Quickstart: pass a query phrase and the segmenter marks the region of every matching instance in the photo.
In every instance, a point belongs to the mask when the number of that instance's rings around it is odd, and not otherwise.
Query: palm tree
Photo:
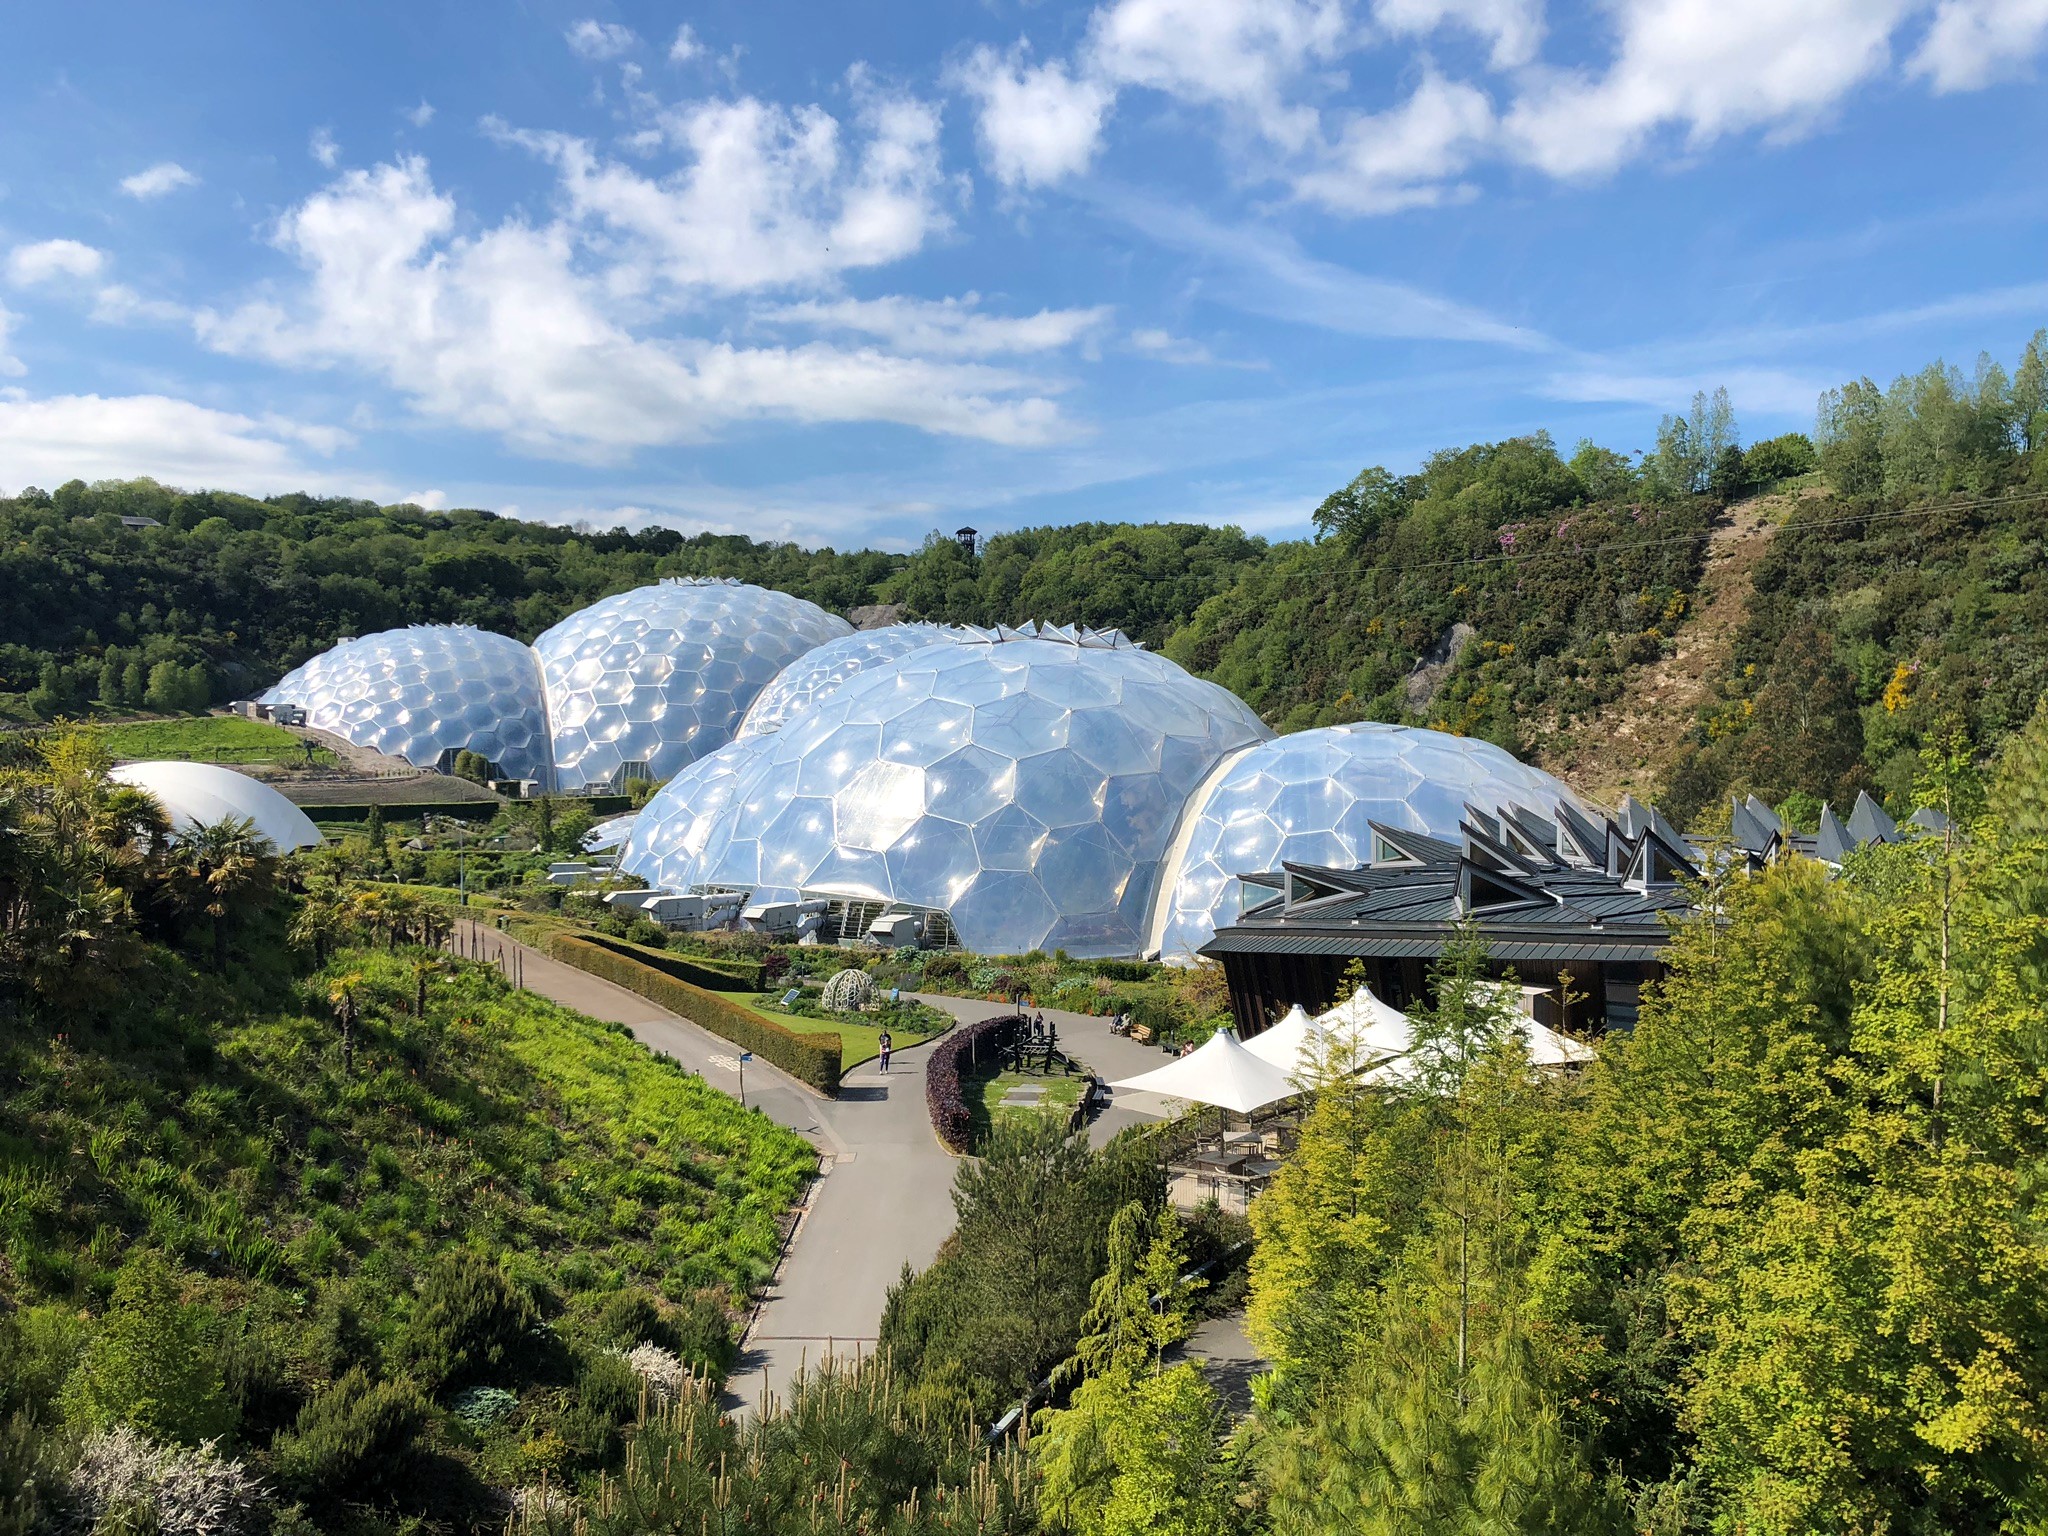
[[[336,900],[324,894],[309,894],[301,901],[288,932],[288,941],[294,948],[310,952],[316,969],[325,967],[329,951],[345,931],[344,917]]]
[[[343,1071],[345,1076],[352,1074],[354,1043],[354,1030],[359,1017],[359,1006],[355,991],[362,981],[360,974],[351,973],[336,980],[329,989],[328,999],[334,1014],[342,1045]]]
[[[273,847],[248,818],[231,818],[194,830],[179,848],[179,862],[195,907],[212,920],[216,970],[226,970],[230,924],[266,902],[274,889],[277,861]]]

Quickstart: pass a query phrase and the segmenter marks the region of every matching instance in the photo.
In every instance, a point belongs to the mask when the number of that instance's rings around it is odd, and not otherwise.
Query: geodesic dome
[[[702,879],[700,860],[718,817],[728,807],[758,755],[761,738],[731,742],[681,769],[639,812],[619,857],[619,868],[657,888],[685,894]],[[765,900],[793,899],[796,892],[767,890],[758,898]]]
[[[1150,943],[1169,961],[1191,961],[1202,944],[1241,915],[1243,874],[1272,872],[1288,861],[1350,869],[1372,860],[1371,821],[1454,841],[1468,804],[1490,813],[1512,804],[1549,816],[1560,799],[1579,804],[1564,783],[1487,742],[1421,729],[1367,722],[1294,733],[1245,749],[1221,764],[1191,801],[1160,884]]]
[[[699,884],[884,901],[947,913],[963,945],[987,953],[1063,948],[1081,957],[1133,954],[1142,946],[1159,865],[1184,802],[1225,754],[1271,734],[1235,695],[1117,637],[1004,629],[959,644],[930,646],[858,673],[776,732],[728,748],[738,772],[732,784],[701,785],[679,776],[642,815],[651,856],[656,826],[688,826],[678,837],[703,837],[701,852],[664,863],[660,883],[681,890]],[[684,815],[715,792],[727,797],[702,828]],[[641,878],[656,878],[647,863],[626,863]]]
[[[660,781],[730,740],[749,705],[786,665],[818,645],[852,632],[845,621],[795,596],[727,579],[671,578],[599,601],[555,625],[534,641],[550,719],[557,787],[567,792],[616,783],[627,768]]]
[[[738,740],[777,731],[818,699],[862,671],[931,644],[947,643],[974,632],[930,623],[916,622],[857,631],[816,647],[785,668],[754,700],[735,734]]]
[[[872,978],[863,969],[847,968],[834,974],[826,983],[822,992],[822,1004],[830,1012],[853,1012],[866,1008],[874,1000],[875,990]]]
[[[447,769],[455,751],[470,750],[493,762],[508,777],[549,781],[549,740],[539,672],[529,648],[506,636],[469,626],[433,625],[391,630],[347,640],[292,671],[262,695],[262,702],[295,704],[305,709],[308,725],[426,769]]]

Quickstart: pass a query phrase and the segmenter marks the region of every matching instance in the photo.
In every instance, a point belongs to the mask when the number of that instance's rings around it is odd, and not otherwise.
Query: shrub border
[[[842,1046],[837,1034],[806,1035],[787,1029],[700,986],[694,985],[629,955],[619,953],[585,935],[558,934],[548,936],[543,947],[551,957],[618,984],[778,1066],[823,1095],[837,1096],[841,1074]]]
[[[999,1051],[1011,1045],[1027,1022],[1023,1015],[1002,1015],[959,1026],[943,1036],[927,1057],[926,1070],[927,1105],[935,1136],[948,1151],[960,1156],[972,1152],[972,1118],[966,1100],[963,1082],[963,1063],[968,1070],[977,1065],[983,1050]]]
[[[576,936],[623,957],[649,966],[681,981],[713,991],[757,991],[761,989],[762,966],[760,962],[740,960],[726,961],[672,951],[659,951],[599,932],[584,932]]]

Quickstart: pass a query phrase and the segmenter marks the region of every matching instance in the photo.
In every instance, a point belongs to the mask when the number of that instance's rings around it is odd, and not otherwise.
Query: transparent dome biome
[[[735,734],[739,740],[777,731],[820,698],[860,672],[932,644],[949,643],[974,632],[931,623],[911,622],[861,630],[818,646],[785,668],[754,700]]]
[[[1190,802],[1161,881],[1150,944],[1168,962],[1189,964],[1218,928],[1233,923],[1242,911],[1242,874],[1274,872],[1286,861],[1351,869],[1373,857],[1371,821],[1455,841],[1468,804],[1491,813],[1511,804],[1549,816],[1560,799],[1579,805],[1565,784],[1490,743],[1434,731],[1366,722],[1293,733],[1243,750],[1218,767]]]
[[[729,741],[752,700],[792,661],[824,642],[852,633],[847,622],[800,598],[729,579],[672,578],[601,600],[558,623],[534,641],[551,723],[556,786],[567,793],[620,784],[630,776],[660,781]]]
[[[642,815],[650,856],[658,827],[674,823],[681,845],[703,838],[700,852],[678,859],[663,885],[737,888],[890,903],[947,914],[962,945],[987,954],[1061,948],[1084,958],[1136,954],[1143,941],[1160,862],[1184,803],[1222,756],[1271,734],[1236,696],[1113,634],[1003,628],[962,643],[926,647],[857,674],[775,733],[734,744],[734,782],[702,785],[679,777]],[[703,829],[679,818],[719,794],[727,797]]]
[[[292,671],[262,695],[262,702],[293,704],[305,708],[307,724],[424,769],[450,771],[457,751],[480,753],[505,777],[549,781],[549,734],[539,672],[530,648],[507,636],[469,626],[433,625],[391,630],[347,640]]]
[[[686,894],[708,883],[700,862],[718,817],[725,811],[758,756],[762,737],[732,742],[694,761],[671,779],[638,814],[619,856],[618,868],[655,888]],[[757,901],[796,900],[796,890],[751,886]]]

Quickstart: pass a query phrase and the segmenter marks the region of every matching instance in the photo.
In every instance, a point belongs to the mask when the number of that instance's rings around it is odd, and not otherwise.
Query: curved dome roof
[[[280,853],[321,844],[322,834],[297,806],[270,786],[241,773],[212,764],[177,761],[145,761],[118,765],[109,774],[115,781],[148,791],[163,806],[177,837],[224,821],[246,819]]]
[[[972,631],[918,621],[858,631],[820,645],[791,664],[756,697],[735,734],[738,740],[777,731],[817,700],[860,672],[932,644],[947,643],[974,635]]]
[[[1217,929],[1234,921],[1241,911],[1240,874],[1276,871],[1284,861],[1352,868],[1373,857],[1370,821],[1455,841],[1468,803],[1490,813],[1511,804],[1549,815],[1561,798],[1578,805],[1567,785],[1488,742],[1427,730],[1366,722],[1294,733],[1248,748],[1221,765],[1191,802],[1162,881],[1150,946],[1168,960],[1188,961]]]
[[[853,632],[845,621],[795,596],[727,579],[671,578],[593,603],[545,632],[534,643],[547,702],[557,788],[571,792],[616,782],[624,767],[639,763],[648,778],[662,780],[730,740],[752,700],[792,661],[820,644]]]
[[[653,796],[638,815],[619,857],[619,869],[666,890],[683,893],[704,880],[701,859],[714,826],[755,764],[765,737],[732,742],[688,765]],[[762,899],[790,899],[795,892],[762,889]]]
[[[650,830],[677,808],[727,796],[702,830],[703,846],[673,881],[895,901],[947,912],[963,944],[984,953],[1062,947],[1081,957],[1132,954],[1142,945],[1160,861],[1184,803],[1224,754],[1271,735],[1248,707],[1227,691],[1117,637],[1003,630],[957,644],[928,646],[863,672],[822,697],[782,730],[734,747],[732,784],[671,783],[642,816]],[[685,846],[700,834],[694,819],[676,837]]]
[[[508,777],[548,780],[548,735],[539,674],[530,648],[507,636],[469,626],[437,625],[390,630],[342,642],[293,671],[262,696],[264,702],[297,704],[307,711],[307,724],[425,769],[444,768],[443,755],[469,749],[492,761]]]

